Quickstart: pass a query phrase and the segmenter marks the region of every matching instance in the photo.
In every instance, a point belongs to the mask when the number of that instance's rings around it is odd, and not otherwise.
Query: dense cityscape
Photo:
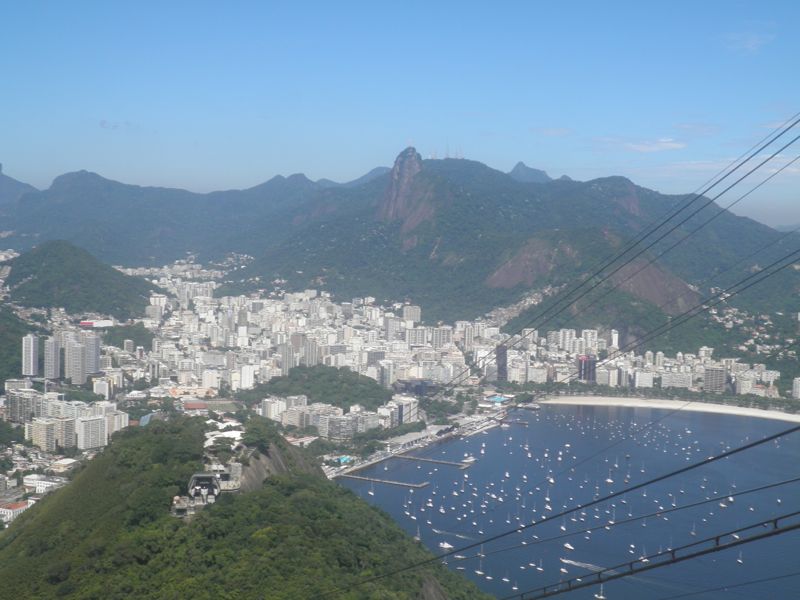
[[[321,401],[310,403],[305,395],[266,396],[250,406],[255,413],[281,424],[297,444],[307,445],[318,437],[341,446],[364,432],[430,421],[430,430],[402,435],[384,448],[402,448],[442,434],[420,406],[420,397],[450,388],[477,401],[451,409],[449,420],[439,420],[439,425],[469,423],[466,413],[493,413],[512,397],[497,391],[509,386],[534,390],[554,384],[592,386],[600,393],[626,389],[635,393],[661,388],[665,397],[677,390],[773,398],[780,397],[775,384],[782,374],[761,364],[748,364],[733,358],[717,357],[709,346],[667,357],[662,351],[624,352],[616,330],[566,329],[542,332],[527,328],[510,337],[501,327],[511,315],[500,310],[478,320],[423,326],[421,306],[408,304],[378,305],[372,297],[337,303],[325,291],[281,292],[250,296],[213,297],[225,268],[208,269],[188,259],[157,269],[123,269],[127,274],[149,278],[167,293],[152,293],[145,317],[127,325],[149,333],[152,341],[145,346],[126,338],[117,346],[103,343],[104,332],[118,324],[105,314],[81,319],[62,310],[22,309],[26,316],[48,316],[49,336],[26,335],[20,340],[22,371],[18,379],[8,379],[0,403],[0,417],[15,427],[23,427],[30,446],[15,444],[4,449],[0,487],[0,517],[7,524],[43,494],[67,483],[64,474],[108,444],[115,431],[160,417],[164,405],[187,415],[231,414],[242,406],[232,398],[274,378],[287,376],[294,367],[322,365],[348,370],[373,380],[394,394],[388,402],[369,411],[355,401],[347,409]],[[234,443],[242,437],[241,424],[231,418],[225,433],[209,433],[209,445],[221,436]],[[713,314],[719,321],[743,326],[742,312],[730,308]],[[800,378],[794,378],[790,397],[800,399]],[[439,402],[455,403],[454,394],[438,394]],[[76,399],[75,389],[91,399]]]

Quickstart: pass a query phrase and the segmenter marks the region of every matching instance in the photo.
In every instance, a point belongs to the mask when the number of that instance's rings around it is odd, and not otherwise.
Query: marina
[[[783,440],[688,474],[626,493],[625,488],[784,428],[783,422],[698,412],[677,413],[659,421],[665,410],[629,407],[542,405],[541,410],[513,410],[506,418],[509,427],[478,428],[474,434],[415,449],[409,453],[426,461],[391,460],[359,471],[362,477],[385,476],[394,480],[429,483],[400,496],[376,482],[350,480],[342,483],[392,515],[406,530],[437,555],[448,551],[447,566],[464,574],[489,593],[502,598],[514,592],[592,575],[611,565],[658,563],[675,548],[779,513],[785,507],[800,504],[800,484],[747,495],[748,488],[798,475],[791,469],[800,459],[800,438]],[[789,556],[798,549],[790,533],[759,547],[757,557],[752,549],[722,552],[715,557],[668,567],[659,576],[639,575],[621,582],[609,582],[589,593],[624,600],[663,596],[702,587],[705,567],[735,578],[744,565],[758,564],[767,574],[791,568]],[[465,457],[473,457],[469,471],[455,471],[434,461],[457,463]],[[612,500],[585,506],[614,492],[622,492]],[[509,534],[484,544],[480,541],[503,533]],[[579,591],[565,594],[565,598],[583,598]]]

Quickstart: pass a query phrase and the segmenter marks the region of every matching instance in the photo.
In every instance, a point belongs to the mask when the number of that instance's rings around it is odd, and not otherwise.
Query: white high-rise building
[[[792,391],[792,398],[796,399],[800,399],[800,377],[797,377],[793,379]]]
[[[585,329],[581,331],[581,336],[585,343],[585,348],[587,352],[594,353],[598,350],[598,334],[597,330],[593,329]]]
[[[114,433],[128,426],[129,424],[129,414],[123,411],[113,410],[106,413],[105,417],[106,421],[106,428],[107,436],[109,437]]]
[[[619,333],[617,330],[613,329],[610,332],[610,346],[614,346],[613,347],[618,349],[619,347]]]
[[[105,398],[105,400],[109,400],[110,396],[111,396],[112,388],[108,380],[104,379],[93,379],[93,392]]]
[[[30,431],[30,438],[33,444],[46,452],[55,452],[56,448],[56,423],[54,419],[44,418],[34,418],[32,422],[25,427]]]
[[[86,383],[87,379],[85,347],[83,344],[73,341],[68,341],[65,347],[65,355],[64,374],[65,378],[70,380],[73,385],[82,385]]]
[[[241,389],[252,389],[255,384],[255,379],[256,367],[253,365],[243,365],[241,368],[240,385],[239,383]]]
[[[76,430],[77,446],[80,450],[84,450],[104,447],[107,442],[106,415],[97,415],[99,416],[76,418]]]
[[[402,316],[403,320],[407,321],[420,322],[421,318],[421,307],[416,305],[404,305],[402,311]]]
[[[22,376],[38,376],[39,338],[33,334],[28,334],[22,338]]]
[[[453,332],[451,326],[443,326],[441,327],[435,327],[431,329],[431,341],[433,348],[438,349],[450,345],[452,342],[452,336]]]
[[[44,343],[44,377],[47,379],[60,379],[61,375],[61,345],[56,337],[51,336],[46,339]]]
[[[83,332],[82,337],[82,343],[84,344],[85,358],[85,370],[87,374],[96,373],[100,371],[100,336],[93,332]]]
[[[276,398],[268,398],[263,400],[262,401],[262,416],[263,416],[269,419],[279,421],[282,413],[287,410],[287,404],[284,399]]]
[[[75,419],[68,417],[63,416],[53,418],[55,426],[56,445],[62,448],[70,448],[75,447],[76,443],[75,434]]]
[[[416,346],[425,345],[427,336],[427,332],[426,328],[422,327],[413,327],[405,330],[405,339],[410,346],[418,345]]]

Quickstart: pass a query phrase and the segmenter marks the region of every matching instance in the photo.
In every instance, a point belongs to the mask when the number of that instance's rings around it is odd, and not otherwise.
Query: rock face
[[[260,489],[266,479],[273,475],[288,474],[307,474],[324,477],[322,471],[301,452],[287,444],[279,444],[271,443],[267,453],[256,451],[249,457],[248,464],[243,468],[241,482],[241,492],[251,492]]]
[[[414,147],[409,147],[399,154],[390,173],[390,180],[383,199],[379,207],[377,216],[379,220],[390,222],[400,221],[402,234],[407,234],[414,230],[418,225],[434,216],[435,210],[432,203],[433,195],[431,186],[419,176],[423,169],[421,157]]]
[[[416,175],[422,171],[422,162],[421,157],[414,147],[409,147],[400,153],[396,159],[390,175],[390,182],[383,201],[380,207],[379,218],[386,221],[392,221],[406,218],[412,205],[413,199],[413,182]]]
[[[512,288],[520,284],[530,287],[537,283],[538,278],[549,275],[559,262],[559,254],[574,258],[576,252],[566,243],[554,245],[539,239],[533,238],[526,243],[513,257],[504,263],[485,280],[486,285],[492,288]]]
[[[620,289],[646,301],[650,302],[658,306],[668,314],[675,315],[682,313],[696,304],[701,298],[700,294],[679,278],[654,263],[648,264],[646,259],[639,258],[624,267],[612,276],[611,280],[614,285],[618,285]]]

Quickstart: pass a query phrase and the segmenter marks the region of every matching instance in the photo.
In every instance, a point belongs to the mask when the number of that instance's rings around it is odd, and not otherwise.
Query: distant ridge
[[[662,194],[617,175],[578,182],[565,177],[553,180],[545,172],[519,163],[509,174],[470,159],[423,159],[415,148],[407,148],[398,155],[391,170],[380,167],[351,182],[312,181],[303,174],[278,176],[248,189],[197,194],[185,190],[131,185],[112,181],[85,171],[58,176],[49,190],[27,192],[22,199],[0,207],[0,231],[5,232],[4,244],[20,251],[49,239],[65,239],[114,264],[133,265],[165,264],[193,252],[202,262],[219,259],[231,251],[251,255],[254,261],[232,274],[220,292],[240,293],[269,288],[280,279],[285,289],[322,288],[342,299],[371,295],[382,301],[410,300],[423,306],[426,321],[474,318],[493,308],[514,303],[533,291],[566,284],[582,276],[597,256],[608,256],[648,225],[683,202],[687,196]],[[661,319],[682,307],[671,299],[681,290],[690,299],[715,269],[742,261],[730,277],[759,266],[749,257],[758,249],[776,241],[759,259],[763,265],[783,254],[799,237],[778,241],[779,232],[752,220],[725,212],[622,288],[627,295],[621,306],[639,302],[636,314]],[[764,311],[791,310],[800,287],[800,272],[786,271],[775,277],[770,293],[741,294],[735,299],[738,307]],[[706,217],[701,214],[663,240],[664,247],[683,238]],[[620,309],[616,318],[598,314],[596,325],[621,327],[627,311]],[[713,203],[707,211],[719,211]]]
[[[2,165],[0,162],[0,205],[8,204],[16,201],[26,193],[31,192],[37,192],[36,188],[26,183],[17,180],[6,175],[2,171]]]
[[[343,183],[338,183],[328,179],[320,179],[315,183],[328,187],[336,187],[353,188],[369,182],[391,171],[389,167],[380,166],[373,169],[367,173],[351,181]]]

